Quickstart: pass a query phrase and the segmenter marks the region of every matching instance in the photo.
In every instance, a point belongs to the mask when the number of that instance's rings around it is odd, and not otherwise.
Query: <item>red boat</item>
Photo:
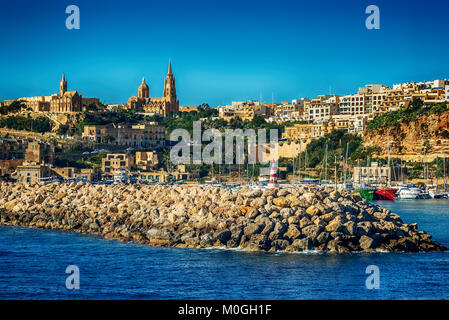
[[[385,189],[377,189],[374,194],[373,200],[394,200],[395,195],[397,191],[397,189],[387,188]]]

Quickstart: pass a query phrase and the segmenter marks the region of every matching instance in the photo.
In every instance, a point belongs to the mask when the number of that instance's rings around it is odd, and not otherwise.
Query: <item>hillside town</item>
[[[144,76],[137,90],[137,96],[131,96],[125,104],[103,104],[98,97],[86,98],[76,90],[68,91],[68,82],[63,71],[58,92],[47,96],[21,97],[0,102],[0,163],[2,179],[32,183],[58,180],[67,181],[88,181],[96,183],[189,183],[206,182],[249,183],[269,178],[269,162],[276,161],[280,177],[289,181],[305,179],[332,180],[341,183],[351,180],[356,183],[361,184],[361,172],[375,172],[371,177],[367,176],[365,180],[375,179],[378,184],[391,180],[403,181],[407,171],[401,159],[400,165],[372,161],[363,166],[359,163],[350,167],[348,163],[349,144],[357,140],[360,148],[352,150],[350,155],[363,149],[363,139],[367,134],[368,126],[383,115],[415,108],[419,100],[419,108],[423,110],[443,105],[446,110],[449,99],[449,80],[440,80],[394,84],[390,87],[382,84],[372,84],[359,88],[356,93],[344,95],[320,95],[315,98],[301,98],[279,103],[267,103],[255,100],[235,101],[228,105],[220,105],[215,108],[205,104],[197,106],[181,106],[177,97],[175,79],[170,60],[165,78],[162,97],[151,97],[149,86]],[[264,146],[262,160],[266,165],[251,169],[249,165],[209,166],[171,163],[168,154],[173,142],[169,140],[170,133],[180,121],[198,120],[213,128],[276,128],[281,135],[277,144]],[[433,144],[438,153],[426,151],[427,161],[444,158],[449,151],[449,137],[443,129],[442,138]],[[343,151],[342,157],[328,153],[331,135],[337,131],[345,134],[337,141]],[[310,153],[314,151],[312,142],[326,137],[326,151],[314,159]],[[370,156],[377,153],[382,158],[378,149],[385,148],[386,142],[379,147],[372,147]],[[392,136],[387,147],[390,156],[394,146]],[[423,172],[420,178],[429,180],[429,168],[427,172]],[[342,144],[342,137],[351,137],[346,146]],[[344,167],[344,174],[337,175],[337,167]]]

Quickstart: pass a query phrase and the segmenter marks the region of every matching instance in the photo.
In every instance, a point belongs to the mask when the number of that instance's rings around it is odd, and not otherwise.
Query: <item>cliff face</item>
[[[431,160],[439,156],[449,155],[449,112],[445,112],[441,114],[424,115],[415,121],[407,122],[401,120],[397,121],[396,125],[385,128],[380,128],[373,130],[366,130],[364,136],[363,143],[365,147],[374,146],[381,148],[381,152],[377,155],[385,158],[388,154],[388,139],[390,144],[390,153],[392,157],[401,158],[405,160],[413,160],[422,161],[425,153],[427,159]]]

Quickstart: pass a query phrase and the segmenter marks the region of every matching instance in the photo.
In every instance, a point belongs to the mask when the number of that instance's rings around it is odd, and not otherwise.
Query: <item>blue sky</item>
[[[150,96],[161,96],[169,58],[172,60],[180,105],[197,105],[205,102],[213,106],[229,103],[233,100],[256,99],[279,101],[330,93],[343,94],[355,92],[359,86],[369,83],[380,83],[391,85],[398,82],[430,80],[449,77],[449,18],[449,1],[443,0],[414,1],[392,0],[297,1],[289,0],[181,0],[159,1],[149,0],[103,1],[65,0],[20,1],[0,0],[0,101],[23,96],[46,95],[57,92],[61,73],[65,71],[70,90],[77,90],[87,97],[99,97],[105,103],[123,103],[132,95],[136,95],[141,78],[145,76],[150,86]],[[65,7],[71,4],[79,5],[82,25],[78,31],[65,29]],[[381,30],[367,30],[365,26],[365,8],[373,3],[380,8]]]

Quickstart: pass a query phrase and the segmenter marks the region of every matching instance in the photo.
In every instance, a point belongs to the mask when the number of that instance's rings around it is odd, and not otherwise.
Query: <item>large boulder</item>
[[[297,251],[307,250],[309,250],[313,249],[313,241],[311,238],[307,237],[306,238],[298,239],[294,240],[292,244],[292,246],[293,246],[299,250]]]
[[[364,235],[360,237],[359,242],[360,247],[364,250],[368,250],[376,248],[375,247],[375,241],[374,239]]]

